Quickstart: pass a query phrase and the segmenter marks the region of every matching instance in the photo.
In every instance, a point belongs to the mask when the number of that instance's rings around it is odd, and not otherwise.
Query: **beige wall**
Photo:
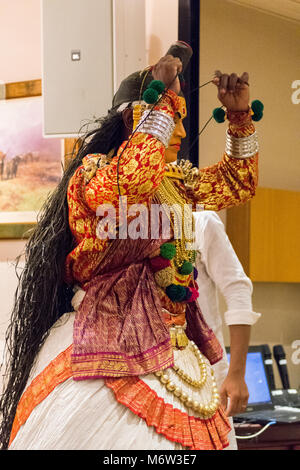
[[[0,80],[7,82],[13,82],[41,78],[41,33],[40,10],[40,0],[0,0],[0,43],[6,47],[0,47]],[[3,338],[4,330],[4,325],[11,303],[11,293],[15,285],[15,281],[14,274],[8,266],[6,276],[4,270],[4,264],[2,264],[0,273],[1,293],[0,338]],[[21,240],[0,240],[0,262],[5,262],[14,260],[24,250],[25,242]]]
[[[41,39],[40,16],[40,0],[0,0],[0,45],[0,81],[9,82],[29,80],[36,79],[41,77]]]
[[[158,61],[167,51],[171,44],[178,39],[178,0],[145,0],[146,10],[146,36],[147,58],[147,62],[151,65]]]
[[[295,284],[283,283],[254,283],[254,289],[253,302],[254,308],[263,313],[263,315],[259,322],[253,327],[252,336],[252,344],[260,344],[267,342],[271,347],[275,344],[283,344],[287,356],[291,385],[297,389],[300,385],[300,362],[295,360],[295,349],[292,347],[293,343],[300,339],[300,285],[296,283]],[[280,383],[278,378],[278,385]]]
[[[296,105],[291,102],[292,82],[300,78],[299,64],[300,60],[300,25],[283,19],[233,4],[224,0],[201,0],[200,69],[200,83],[207,82],[218,68],[227,73],[248,71],[250,75],[251,99],[260,99],[265,105],[264,119],[256,124],[260,139],[261,148],[259,185],[279,189],[300,190],[300,137],[299,130],[300,104]],[[292,355],[295,350],[292,347],[293,342],[300,339],[300,284],[287,284],[255,283],[253,295],[254,310],[262,313],[262,317],[253,328],[251,341],[252,345],[266,343],[271,345],[283,343],[286,351],[293,387],[300,387],[300,365],[293,364]],[[213,121],[200,139],[200,167],[214,163],[220,156],[224,148],[225,124],[217,124]],[[200,91],[200,121],[202,126],[207,120],[212,110],[219,105],[213,85],[209,85]],[[224,328],[225,342],[229,344],[228,330]],[[222,311],[226,310],[225,305],[221,298]],[[277,374],[277,384],[280,386]]]
[[[283,344],[288,362],[288,368],[290,377],[291,387],[296,388],[300,388],[300,329],[299,324],[300,288],[299,284],[279,283],[254,283],[253,296],[253,310],[263,314],[258,322],[252,327],[251,342],[252,345],[269,344],[271,350],[275,344]],[[277,370],[277,366],[274,365],[275,379],[277,387],[281,387],[280,379]],[[230,345],[228,328],[224,327],[224,336],[226,345]],[[227,309],[223,299],[220,295],[220,305],[223,312]],[[296,351],[299,350],[299,355]]]

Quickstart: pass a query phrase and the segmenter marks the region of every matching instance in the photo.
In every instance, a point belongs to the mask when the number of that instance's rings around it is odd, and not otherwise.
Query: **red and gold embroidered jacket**
[[[82,285],[91,279],[110,241],[97,238],[96,229],[99,219],[96,215],[97,207],[103,204],[112,204],[118,213],[119,201],[118,181],[121,194],[127,197],[128,206],[135,203],[149,204],[165,173],[165,148],[159,140],[151,135],[136,132],[129,142],[124,142],[119,149],[116,156],[112,158],[110,164],[98,169],[93,177],[87,183],[85,179],[85,165],[89,156],[85,157],[82,164],[75,172],[70,181],[68,190],[69,222],[76,246],[67,257],[65,265],[65,279],[69,284],[78,283]],[[222,160],[216,164],[201,170],[192,194],[187,194],[194,204],[200,204],[207,210],[219,210],[244,203],[254,196],[257,184],[258,166],[258,155],[245,159],[232,158],[225,154]],[[246,113],[229,113],[229,132],[236,137],[243,137],[251,135],[255,131],[250,111]],[[158,110],[166,113],[174,118],[179,108],[179,99],[175,93],[168,91],[164,98],[157,106]],[[122,155],[118,166],[118,158],[122,151]],[[117,168],[119,172],[119,177],[117,182]]]

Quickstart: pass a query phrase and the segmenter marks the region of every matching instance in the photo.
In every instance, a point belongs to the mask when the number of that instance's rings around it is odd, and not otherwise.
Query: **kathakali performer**
[[[1,401],[2,420],[1,441],[3,449],[164,449],[221,450],[228,445],[229,421],[222,408],[211,365],[222,359],[222,349],[213,332],[206,324],[196,301],[198,296],[197,275],[194,264],[196,254],[193,247],[192,211],[200,204],[202,208],[216,211],[243,203],[254,196],[257,183],[258,144],[250,107],[248,77],[218,73],[214,80],[220,101],[226,108],[229,125],[224,156],[219,163],[200,170],[191,168],[188,163],[174,164],[185,132],[183,124],[187,111],[178,76],[189,61],[192,51],[185,43],[177,42],[171,51],[153,67],[131,75],[122,82],[114,98],[112,108],[99,127],[88,134],[76,156],[65,171],[61,182],[44,207],[36,228],[26,246],[26,263],[21,275],[8,335],[10,358],[5,391]],[[118,236],[136,217],[124,214],[124,205],[120,204],[120,194],[128,212],[137,204],[150,212],[154,204],[163,207],[171,228],[169,238]],[[113,236],[98,237],[99,222],[106,216],[97,212],[99,208],[110,206],[116,210],[118,223]],[[184,214],[184,221],[177,217],[176,210]],[[177,207],[172,214],[165,209],[170,206]],[[180,230],[185,223],[190,229]],[[155,103],[149,104],[154,95]]]

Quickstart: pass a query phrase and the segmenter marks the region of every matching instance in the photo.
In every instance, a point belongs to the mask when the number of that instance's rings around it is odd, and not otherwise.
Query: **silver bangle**
[[[165,113],[157,110],[152,111],[147,110],[143,114],[138,125],[137,124],[136,131],[141,132],[149,134],[157,138],[166,147],[168,146],[170,138],[174,131],[175,125],[173,118]]]
[[[256,131],[248,137],[237,138],[229,134],[227,130],[226,137],[226,142],[225,151],[228,156],[235,158],[249,158],[254,156],[258,152],[259,148],[258,140]]]

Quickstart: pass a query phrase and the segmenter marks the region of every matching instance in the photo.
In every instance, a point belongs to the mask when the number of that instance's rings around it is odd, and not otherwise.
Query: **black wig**
[[[64,281],[64,265],[67,254],[73,249],[74,243],[68,220],[68,212],[67,191],[70,179],[81,163],[84,156],[91,153],[99,153],[106,154],[113,148],[118,149],[122,142],[123,130],[122,114],[115,111],[110,111],[107,117],[99,120],[100,128],[89,132],[81,141],[78,153],[70,162],[64,173],[58,186],[50,195],[44,204],[38,217],[38,222],[26,245],[24,254],[25,260],[25,266],[18,278],[18,286],[15,294],[14,305],[6,335],[6,347],[7,363],[4,378],[4,389],[0,402],[0,449],[7,449],[14,417],[19,400],[23,392],[36,357],[49,333],[50,329],[60,316],[64,313],[72,310],[70,301],[73,295],[72,287],[67,285]],[[16,270],[18,272],[21,255],[16,261]]]

